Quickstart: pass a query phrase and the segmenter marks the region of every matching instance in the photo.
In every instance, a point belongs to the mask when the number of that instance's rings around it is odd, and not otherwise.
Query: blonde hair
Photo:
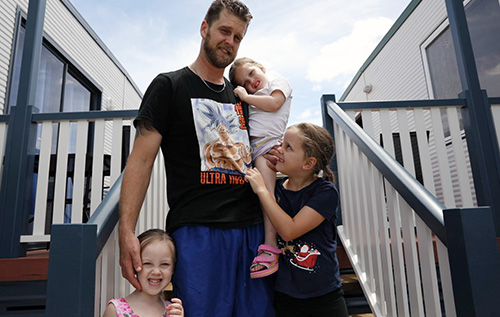
[[[176,251],[175,244],[173,240],[164,230],[160,229],[151,229],[141,233],[138,237],[141,248],[141,252],[146,247],[155,241],[165,241],[168,245],[172,254],[172,260],[174,264],[176,261]]]
[[[265,69],[263,65],[247,57],[243,57],[235,60],[231,66],[229,72],[229,78],[234,87],[240,85],[240,83],[237,83],[235,77],[236,70],[240,67],[241,67],[247,64],[252,65],[254,65],[260,68],[265,72]]]
[[[295,128],[299,130],[299,137],[301,137],[303,149],[307,157],[312,157],[316,158],[317,162],[314,168],[314,174],[319,175],[322,171],[323,173],[322,177],[326,180],[333,182],[335,182],[335,177],[329,166],[334,154],[334,143],[333,139],[327,130],[317,125],[310,123],[299,123],[288,128]]]

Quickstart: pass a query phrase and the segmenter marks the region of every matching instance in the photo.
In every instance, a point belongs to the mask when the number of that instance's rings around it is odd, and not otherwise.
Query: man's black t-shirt
[[[231,84],[226,80],[226,88],[220,94],[213,90],[221,90],[223,86],[214,85],[213,89],[208,88],[202,80],[187,67],[176,71],[158,75],[149,86],[143,99],[135,125],[140,121],[150,124],[162,135],[161,149],[164,157],[167,177],[167,189],[169,208],[166,228],[170,233],[180,226],[191,225],[203,225],[224,228],[240,228],[262,222],[262,215],[258,201],[249,184],[244,181],[246,170],[251,164],[251,153],[246,122],[241,102],[237,102]]]

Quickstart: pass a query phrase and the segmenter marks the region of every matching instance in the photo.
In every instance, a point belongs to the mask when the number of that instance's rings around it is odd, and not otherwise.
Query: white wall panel
[[[423,0],[415,9],[362,74],[345,99],[345,101],[406,100],[425,99],[429,98],[422,59],[420,50],[420,46],[446,17],[445,1],[431,0]],[[362,92],[364,86],[369,84],[373,86],[372,92],[367,95]]]

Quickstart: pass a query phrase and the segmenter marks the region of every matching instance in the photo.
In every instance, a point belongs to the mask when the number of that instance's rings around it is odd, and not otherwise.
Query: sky
[[[357,72],[380,41],[412,0],[249,0],[243,1],[254,16],[239,49],[238,57],[249,57],[263,64],[270,76],[278,75],[287,78],[294,90],[289,124],[307,121],[322,125],[320,99],[323,94],[335,94],[339,99]],[[198,55],[201,41],[200,25],[212,0],[69,0],[126,70],[140,90],[144,93],[150,82],[158,73],[175,70],[191,64]]]

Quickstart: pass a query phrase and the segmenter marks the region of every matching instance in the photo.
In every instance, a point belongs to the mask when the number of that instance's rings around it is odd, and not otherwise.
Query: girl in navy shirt
[[[275,169],[289,177],[279,180],[276,185],[276,197],[269,192],[259,171],[255,168],[247,171],[246,178],[259,198],[265,212],[278,233],[279,246],[283,249],[275,285],[275,299],[277,316],[348,316],[340,281],[339,266],[336,254],[336,228],[335,223],[337,215],[338,193],[333,181],[334,177],[329,167],[334,151],[333,139],[325,129],[310,123],[301,123],[288,128],[285,134],[283,143],[279,149],[279,159]]]

